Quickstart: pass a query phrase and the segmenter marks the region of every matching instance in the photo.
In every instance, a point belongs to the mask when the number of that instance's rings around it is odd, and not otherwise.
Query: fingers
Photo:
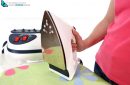
[[[75,52],[75,50],[77,51],[80,52],[83,49],[83,41],[81,37],[79,34],[75,29],[72,29],[72,32],[75,37],[76,43],[74,44],[72,43],[72,47]],[[75,44],[77,44],[75,45]]]
[[[76,42],[73,41],[73,38],[71,41],[72,47],[72,51],[74,51],[72,52],[77,51],[77,46]]]
[[[76,43],[72,43],[72,49],[73,53],[75,51],[77,51],[77,44]]]
[[[74,29],[72,29],[72,32],[76,39],[76,40],[80,40],[81,38],[78,32]]]

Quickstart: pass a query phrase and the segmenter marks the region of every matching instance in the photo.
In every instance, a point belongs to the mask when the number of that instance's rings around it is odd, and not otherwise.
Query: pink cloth
[[[120,85],[130,85],[130,0],[115,0],[115,18],[113,22],[112,22],[108,28],[107,33],[101,46],[96,56],[96,61],[99,65],[103,71],[107,76],[108,77],[112,80],[116,82]]]

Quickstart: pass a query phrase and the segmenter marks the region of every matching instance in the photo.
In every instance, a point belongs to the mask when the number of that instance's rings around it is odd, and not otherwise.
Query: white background
[[[44,10],[48,10],[54,14],[59,17],[66,22],[73,26],[75,26],[77,31],[79,32],[83,39],[84,39],[89,35],[96,25],[105,15],[107,11],[109,4],[110,0],[3,0],[6,2],[25,2],[28,4],[30,4],[30,6],[19,6],[21,7],[15,6],[10,6],[5,8],[5,7],[0,6],[0,51],[2,48],[2,43],[9,38],[8,37],[10,30],[15,29],[22,29],[20,28],[31,29],[35,28],[37,29],[41,29],[42,18],[43,16]],[[78,53],[78,57],[79,57],[82,59],[85,66],[92,70],[94,65],[96,52],[97,52],[99,47],[101,43],[98,44],[82,52]]]

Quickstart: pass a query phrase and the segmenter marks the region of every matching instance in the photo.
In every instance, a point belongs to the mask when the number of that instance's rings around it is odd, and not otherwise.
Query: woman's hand
[[[74,52],[75,50],[79,52],[84,50],[85,49],[84,44],[84,42],[78,32],[74,29],[72,29],[72,32],[75,37],[76,41],[76,43],[73,43],[73,39],[72,42],[72,48]]]

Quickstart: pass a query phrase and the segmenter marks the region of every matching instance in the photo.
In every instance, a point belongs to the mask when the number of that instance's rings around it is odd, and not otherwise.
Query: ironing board
[[[85,67],[81,65],[79,65],[76,73],[74,77],[71,81],[69,81],[50,71],[49,72],[49,67],[47,63],[44,62],[40,63],[32,64],[28,65],[14,68],[2,73],[0,73],[0,85],[111,85],[109,84],[95,74]]]

